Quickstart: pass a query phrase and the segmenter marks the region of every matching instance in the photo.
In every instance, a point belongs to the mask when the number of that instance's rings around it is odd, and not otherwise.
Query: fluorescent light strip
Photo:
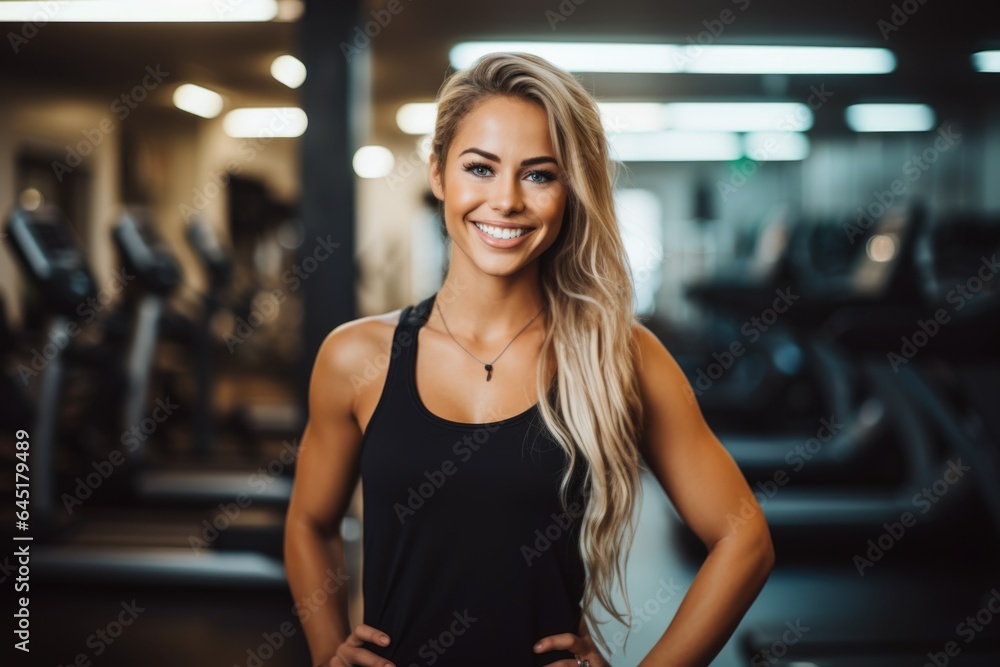
[[[813,116],[808,106],[798,103],[671,103],[664,105],[668,129],[719,131],[749,131],[806,130],[812,127]]]
[[[223,100],[222,96],[211,90],[194,84],[186,83],[181,85],[173,93],[173,103],[177,108],[192,114],[205,118],[213,118],[219,115],[223,107]]]
[[[744,154],[751,159],[758,161],[799,161],[807,158],[810,151],[810,143],[807,136],[798,132],[751,132],[744,135]]]
[[[277,137],[286,138],[302,136],[307,126],[307,118],[305,112],[301,109],[293,107],[279,107],[275,108],[245,108],[231,110],[223,119],[223,129],[228,136],[236,138],[268,138]]]
[[[525,42],[463,42],[455,45],[450,52],[451,65],[459,69],[467,67],[482,55],[496,51],[525,52],[537,55],[568,71],[603,72],[628,72],[649,73],[676,72],[676,60],[682,55],[680,47],[656,44],[628,44]]]
[[[711,45],[702,47],[703,51],[691,59],[682,71],[694,73],[755,74],[769,73],[796,74],[875,74],[893,72],[896,64],[895,56],[888,50],[879,48],[761,46]]]
[[[973,65],[977,71],[987,73],[993,73],[1000,72],[1000,50],[995,50],[991,51],[984,51],[978,52],[972,55]]]
[[[698,102],[694,103],[599,103],[605,127],[610,132],[649,132],[666,130],[699,131],[730,131],[737,132],[760,131],[804,131],[812,127],[813,114],[806,105],[797,103],[715,102]]]
[[[665,131],[664,132],[638,133],[611,135],[610,140],[612,157],[622,162],[695,161],[726,161],[738,159],[742,154],[739,137],[736,133],[714,132],[693,132]]]
[[[926,104],[856,104],[848,107],[845,111],[845,119],[849,127],[856,132],[893,132],[900,131],[915,132],[928,131],[932,129],[936,121],[934,111]]]
[[[242,0],[238,2],[222,0],[76,0],[50,1],[0,1],[0,22],[221,22],[261,22],[274,20],[278,13],[278,3],[274,0]]]
[[[668,128],[665,105],[658,103],[603,103],[597,103],[601,113],[603,125],[609,133],[630,132],[652,132],[664,130]]]
[[[451,65],[460,69],[468,67],[478,58],[488,53],[505,51],[532,53],[548,60],[558,67],[574,72],[687,73],[761,74],[768,73],[803,74],[875,74],[892,72],[897,62],[891,51],[881,48],[775,46],[693,45],[505,41],[459,42],[450,51]]]

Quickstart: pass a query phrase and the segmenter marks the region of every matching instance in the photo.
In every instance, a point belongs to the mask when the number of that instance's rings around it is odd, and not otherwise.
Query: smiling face
[[[539,105],[522,99],[491,97],[479,103],[462,121],[449,147],[444,171],[432,157],[430,173],[431,187],[436,197],[444,202],[444,216],[448,233],[459,253],[452,253],[453,262],[465,258],[481,271],[494,276],[511,275],[532,262],[553,244],[561,229],[568,191],[558,165],[550,137],[546,111]]]

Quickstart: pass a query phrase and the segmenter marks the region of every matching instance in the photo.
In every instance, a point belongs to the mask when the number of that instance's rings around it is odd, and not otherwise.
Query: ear
[[[432,154],[430,157],[429,184],[432,192],[439,201],[444,201],[444,196],[443,175],[440,169],[440,165],[436,159],[436,156]]]

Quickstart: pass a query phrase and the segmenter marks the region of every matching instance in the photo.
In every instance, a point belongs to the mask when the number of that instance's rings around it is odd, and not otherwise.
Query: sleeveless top
[[[388,647],[365,641],[363,647],[401,667],[432,665],[439,667],[535,667],[574,656],[564,649],[536,655],[532,647],[542,637],[567,632],[578,634],[585,577],[578,541],[584,506],[582,465],[578,460],[567,512],[559,502],[558,489],[569,459],[544,428],[537,403],[521,414],[499,421],[480,424],[455,422],[434,415],[422,403],[415,384],[417,332],[430,315],[436,293],[418,304],[405,307],[395,331],[385,385],[362,440],[361,469],[363,496],[363,622],[389,635]]]

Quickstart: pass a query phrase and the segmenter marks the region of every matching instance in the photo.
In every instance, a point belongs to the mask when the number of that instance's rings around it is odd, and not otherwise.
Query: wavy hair
[[[628,607],[628,598],[620,555],[630,552],[635,534],[633,509],[642,495],[638,443],[641,434],[642,408],[633,343],[633,291],[627,256],[615,214],[613,195],[619,165],[609,158],[608,143],[597,103],[578,80],[541,57],[525,53],[491,53],[447,78],[439,91],[431,151],[443,173],[448,150],[461,122],[480,102],[495,96],[518,98],[539,104],[547,113],[550,135],[568,192],[562,230],[553,244],[540,257],[539,273],[544,302],[551,314],[538,361],[537,383],[539,411],[552,439],[567,453],[570,464],[560,486],[560,501],[568,512],[568,493],[576,481],[578,461],[586,465],[582,488],[586,502],[579,535],[579,546],[588,574],[582,605],[587,624],[601,648],[611,652],[590,608],[595,598],[617,621],[630,625],[613,604],[611,587],[616,579]],[[543,384],[554,364],[556,372],[552,395]]]

